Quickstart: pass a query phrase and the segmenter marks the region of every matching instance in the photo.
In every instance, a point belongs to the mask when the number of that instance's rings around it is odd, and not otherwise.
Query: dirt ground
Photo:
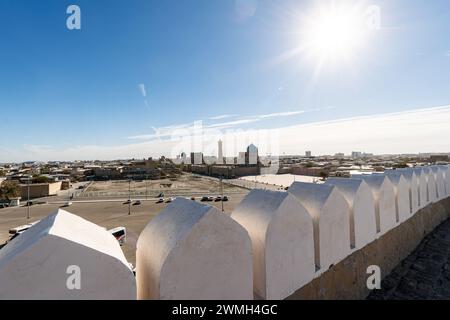
[[[132,181],[130,185],[127,180],[103,181],[97,181],[90,184],[86,189],[81,196],[88,197],[95,197],[99,195],[107,196],[124,195],[128,194],[130,188],[132,194],[148,195],[150,197],[155,197],[161,192],[167,195],[189,196],[203,194],[213,194],[220,195],[221,191],[220,182],[216,179],[211,179],[204,177],[196,176],[188,174],[184,174],[175,179],[146,180],[140,181]],[[223,183],[223,190],[224,194],[242,193],[245,189],[225,183]]]
[[[128,261],[135,265],[135,253],[137,240],[141,232],[149,221],[161,211],[167,205],[166,203],[156,204],[154,200],[142,201],[142,205],[131,206],[131,215],[128,215],[128,206],[121,201],[99,201],[93,202],[73,202],[72,206],[64,209],[85,219],[104,227],[110,229],[114,227],[123,226],[127,228],[127,243],[121,247]],[[9,239],[8,230],[15,227],[41,219],[52,213],[59,208],[58,204],[31,205],[31,219],[27,221],[27,208],[23,207],[0,209],[0,247]],[[239,188],[242,193],[231,195],[229,201],[224,203],[224,211],[229,215],[235,207],[245,196],[249,192]],[[222,202],[205,202],[205,204],[216,206],[220,209]]]

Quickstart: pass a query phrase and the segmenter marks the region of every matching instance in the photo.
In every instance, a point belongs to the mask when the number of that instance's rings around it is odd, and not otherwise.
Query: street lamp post
[[[224,211],[224,200],[223,196],[224,198],[223,189],[223,176],[221,176],[220,179],[221,195],[221,207],[223,213]]]
[[[148,198],[148,174],[146,177],[146,201]]]
[[[128,206],[128,215],[131,215],[131,179],[127,182],[129,182],[129,191]]]
[[[27,184],[27,199],[28,197],[27,202],[27,220],[31,219],[30,218],[30,178],[28,175]]]

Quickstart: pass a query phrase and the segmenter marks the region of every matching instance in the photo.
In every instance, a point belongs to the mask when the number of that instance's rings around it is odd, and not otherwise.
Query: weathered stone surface
[[[382,283],[382,290],[374,290],[368,297],[368,299],[378,300],[395,299],[450,299],[450,219],[447,219],[432,232],[424,238],[420,245],[398,266],[387,276],[384,279]],[[445,203],[449,204],[449,199],[445,199]],[[400,268],[402,271],[399,277]],[[406,268],[407,272],[403,272]],[[439,203],[433,206],[441,204]]]
[[[313,225],[312,218],[306,210],[297,199],[288,193],[259,190],[252,190],[233,212],[231,217],[244,227],[248,232],[252,242],[253,258],[254,289],[257,296],[264,299],[283,299],[313,279],[315,271]]]

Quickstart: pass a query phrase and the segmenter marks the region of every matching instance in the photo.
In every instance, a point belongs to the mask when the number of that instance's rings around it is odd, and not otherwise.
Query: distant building
[[[181,158],[181,162],[182,164],[186,164],[187,163],[187,159],[186,154],[185,152],[182,152],[180,158]]]
[[[218,158],[217,162],[218,164],[222,164],[224,163],[223,154],[223,145],[222,140],[219,140],[218,143]]]
[[[362,152],[357,151],[353,151],[351,155],[352,158],[354,159],[361,158],[362,156]]]
[[[449,156],[445,154],[436,154],[434,155],[430,155],[430,162],[432,162],[433,163],[442,161],[443,162],[448,162],[449,160]]]
[[[306,157],[311,158],[312,156],[312,152],[310,151],[306,151],[305,154]]]
[[[30,198],[38,198],[52,196],[57,194],[57,192],[61,190],[62,181],[58,181],[60,182],[46,183],[23,184],[20,185],[21,189],[21,196],[23,199],[27,199],[28,195],[28,189],[29,191]]]
[[[191,164],[194,165],[200,165],[204,163],[203,157],[203,153],[199,152],[192,152],[191,155]]]
[[[246,165],[257,165],[258,163],[258,149],[254,144],[250,144],[247,148],[246,157]]]
[[[345,158],[345,154],[343,153],[336,153],[335,156],[335,158],[340,159],[341,159]]]
[[[235,163],[235,158],[233,157],[226,157],[225,160],[226,164],[229,165],[234,165]]]
[[[239,152],[236,163],[238,165],[245,165],[246,163],[245,164],[246,158],[246,152]]]

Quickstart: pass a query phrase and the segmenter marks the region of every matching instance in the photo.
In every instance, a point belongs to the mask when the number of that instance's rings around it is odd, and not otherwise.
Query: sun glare
[[[310,55],[321,59],[332,60],[353,55],[358,48],[362,44],[363,38],[363,29],[360,16],[355,8],[347,7],[337,7],[333,6],[319,9],[307,18],[306,22],[302,28],[302,46],[306,52]]]

